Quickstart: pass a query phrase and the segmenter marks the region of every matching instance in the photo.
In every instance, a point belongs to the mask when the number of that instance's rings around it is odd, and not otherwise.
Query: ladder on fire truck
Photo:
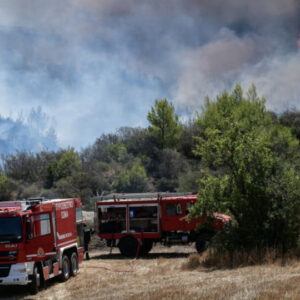
[[[117,193],[98,196],[92,198],[93,200],[98,201],[109,201],[113,200],[115,201],[130,200],[157,200],[161,198],[172,197],[179,197],[193,195],[193,193],[191,192],[184,192],[180,193],[172,192],[159,192],[155,193]]]

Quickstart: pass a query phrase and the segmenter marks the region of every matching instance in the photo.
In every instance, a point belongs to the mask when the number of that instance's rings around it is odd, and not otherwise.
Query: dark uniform
[[[84,224],[84,248],[87,261],[88,260],[90,259],[88,249],[88,245],[91,239],[91,230],[88,226]]]

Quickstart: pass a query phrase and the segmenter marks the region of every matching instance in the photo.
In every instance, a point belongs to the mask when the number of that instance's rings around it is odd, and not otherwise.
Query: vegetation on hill
[[[85,202],[91,197],[99,195],[104,192],[140,192],[190,190],[197,191],[197,180],[202,160],[193,155],[194,134],[197,130],[195,119],[187,125],[180,124],[178,116],[175,112],[174,106],[167,99],[154,101],[156,102],[148,113],[149,128],[138,128],[122,127],[116,133],[103,135],[96,140],[94,144],[80,151],[76,151],[72,148],[34,153],[19,151],[14,154],[2,156],[3,165],[1,173],[1,200],[25,198],[29,196],[62,197],[81,196]]]
[[[192,213],[195,216],[216,211],[227,213],[233,217],[233,226],[230,232],[217,237],[227,249],[240,246],[244,248],[263,247],[279,247],[284,250],[299,246],[300,218],[300,153],[299,149],[300,111],[288,111],[279,116],[272,112],[267,112],[265,105],[266,100],[258,97],[254,86],[244,95],[241,87],[237,85],[231,93],[225,92],[214,101],[207,99],[203,111],[184,124],[180,122],[172,103],[165,99],[156,101],[147,116],[149,128],[138,128],[122,127],[115,133],[102,135],[90,146],[80,151],[76,151],[72,148],[34,153],[20,151],[10,155],[2,156],[2,169],[0,173],[0,200],[19,199],[38,196],[53,197],[81,197],[87,207],[90,198],[108,192],[190,191],[199,193],[199,200]]]

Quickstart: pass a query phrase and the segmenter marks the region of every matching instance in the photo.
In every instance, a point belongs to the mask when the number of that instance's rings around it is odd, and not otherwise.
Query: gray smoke
[[[0,154],[6,154],[13,153],[17,151],[21,151],[38,152],[43,150],[47,150],[49,151],[58,149],[56,135],[54,130],[50,125],[49,118],[42,112],[41,108],[35,109],[37,110],[32,109],[29,115],[25,120],[21,114],[17,120],[10,118],[4,118],[0,116]]]
[[[4,116],[12,116],[16,119],[20,111],[29,116],[32,107],[42,106],[44,112],[56,120],[55,128],[60,146],[72,145],[79,148],[93,142],[95,138],[106,132],[111,132],[121,126],[146,126],[146,114],[155,100],[166,97],[173,101],[178,110],[190,113],[201,108],[205,95],[213,97],[225,89],[231,89],[238,81],[246,88],[253,83],[257,85],[259,93],[266,97],[268,108],[280,112],[287,108],[298,107],[300,89],[298,82],[300,67],[300,54],[296,44],[300,30],[299,0],[254,0],[250,1],[228,0],[194,0],[144,1],[122,0],[54,0],[50,1],[30,0],[1,0],[0,21],[0,113]]]

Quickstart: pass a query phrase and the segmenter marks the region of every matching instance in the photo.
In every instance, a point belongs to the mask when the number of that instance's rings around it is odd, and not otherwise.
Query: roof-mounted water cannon
[[[43,198],[45,197],[34,197],[26,199],[26,203],[27,205],[31,205],[31,206],[40,204],[47,199]]]

